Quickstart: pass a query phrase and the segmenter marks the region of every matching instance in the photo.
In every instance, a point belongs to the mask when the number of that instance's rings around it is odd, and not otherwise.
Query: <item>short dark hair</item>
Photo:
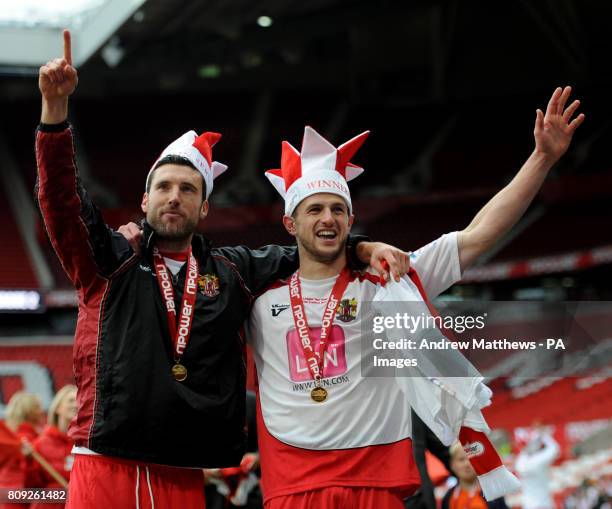
[[[186,158],[181,156],[175,155],[168,155],[159,160],[155,165],[148,179],[146,187],[146,192],[149,193],[153,179],[154,174],[156,169],[163,165],[168,164],[174,164],[178,165],[187,166],[198,172],[202,177],[202,199],[204,202],[206,195],[206,184],[204,178],[194,165]]]

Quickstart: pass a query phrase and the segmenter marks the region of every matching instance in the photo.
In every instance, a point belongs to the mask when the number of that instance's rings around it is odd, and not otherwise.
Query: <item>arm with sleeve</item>
[[[433,299],[457,282],[461,280],[462,275],[459,261],[458,232],[455,231],[444,235],[417,250],[411,254],[410,259],[411,266],[417,273],[427,295],[429,299]]]
[[[110,277],[123,261],[131,257],[133,253],[126,240],[121,235],[113,233],[104,223],[101,213],[91,199],[81,183],[76,166],[74,148],[74,135],[67,121],[60,124],[40,124],[36,132],[36,153],[37,167],[36,198],[49,239],[63,267],[75,288],[85,295],[100,277],[105,278]]]
[[[232,262],[242,276],[252,295],[256,296],[262,293],[271,282],[288,277],[299,268],[299,260],[297,246],[285,246],[269,245],[258,249],[253,249],[243,246],[218,248],[214,251]],[[368,237],[357,235],[349,235],[347,242],[347,257],[349,266],[356,268],[363,266],[356,256],[355,248],[358,243],[364,241],[369,241]]]

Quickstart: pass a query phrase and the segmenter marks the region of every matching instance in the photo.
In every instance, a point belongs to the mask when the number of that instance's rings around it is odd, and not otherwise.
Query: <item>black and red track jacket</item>
[[[166,314],[153,268],[151,252],[155,239],[155,232],[145,224],[142,256],[136,255],[123,236],[111,230],[81,184],[75,162],[73,133],[67,122],[59,125],[40,125],[36,132],[37,180],[37,199],[48,236],[65,270],[78,292],[79,310],[73,352],[74,372],[78,389],[78,414],[71,424],[68,434],[76,444],[102,454],[146,462],[185,467],[221,467],[239,464],[244,452],[245,436],[245,391],[246,373],[243,343],[239,331],[249,312],[252,299],[269,281],[288,276],[298,268],[296,247],[268,246],[256,251],[243,247],[215,249],[201,235],[194,236],[193,251],[198,261],[201,276],[210,275],[208,291],[198,291],[190,340],[181,361],[189,370],[185,382],[176,382],[171,374],[173,355]],[[182,297],[186,263],[174,287],[177,307]],[[218,278],[218,295],[207,296],[216,292],[214,278]]]

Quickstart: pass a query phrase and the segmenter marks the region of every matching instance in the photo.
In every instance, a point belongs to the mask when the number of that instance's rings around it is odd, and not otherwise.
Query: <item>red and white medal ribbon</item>
[[[180,364],[180,360],[189,341],[192,325],[197,289],[197,281],[199,273],[198,264],[190,247],[187,258],[187,270],[178,323],[173,290],[172,280],[163,258],[157,247],[153,247],[153,255],[156,275],[161,294],[165,304],[167,315],[170,336],[173,342],[174,356],[176,364],[172,370],[174,377],[179,381],[183,381],[187,375],[186,368]]]
[[[318,402],[324,401],[328,393],[320,387],[320,382],[323,377],[324,361],[324,356],[329,336],[336,314],[336,310],[340,300],[350,280],[350,271],[345,267],[338,277],[327,300],[322,319],[319,347],[319,351],[315,353],[303,300],[299,276],[299,272],[295,272],[290,279],[289,288],[292,312],[296,329],[301,343],[306,363],[315,383],[315,388],[311,394],[312,399]]]

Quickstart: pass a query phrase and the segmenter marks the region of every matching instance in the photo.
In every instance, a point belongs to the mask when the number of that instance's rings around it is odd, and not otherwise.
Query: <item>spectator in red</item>
[[[35,440],[44,422],[44,415],[40,399],[37,395],[18,390],[11,398],[6,408],[5,421],[7,432],[14,434],[17,440],[26,440],[30,444]],[[29,446],[25,444],[22,449],[15,448],[12,454],[0,454],[0,488],[22,488],[35,486],[35,482],[32,475],[31,459],[28,454]],[[29,506],[22,504],[17,505],[0,503],[0,509],[16,507],[24,509]]]
[[[11,398],[6,408],[6,423],[9,428],[21,438],[24,438],[31,442],[35,440],[44,424],[44,414],[40,399],[37,395],[18,390]]]
[[[47,425],[41,434],[34,442],[34,447],[64,479],[68,480],[73,461],[73,456],[71,452],[73,445],[67,434],[68,427],[77,410],[76,396],[77,388],[73,385],[66,385],[57,392],[49,408],[47,419]],[[41,467],[36,469],[40,480],[38,486],[44,488],[61,488],[60,484]],[[53,509],[63,509],[65,504],[34,503],[30,508]]]

